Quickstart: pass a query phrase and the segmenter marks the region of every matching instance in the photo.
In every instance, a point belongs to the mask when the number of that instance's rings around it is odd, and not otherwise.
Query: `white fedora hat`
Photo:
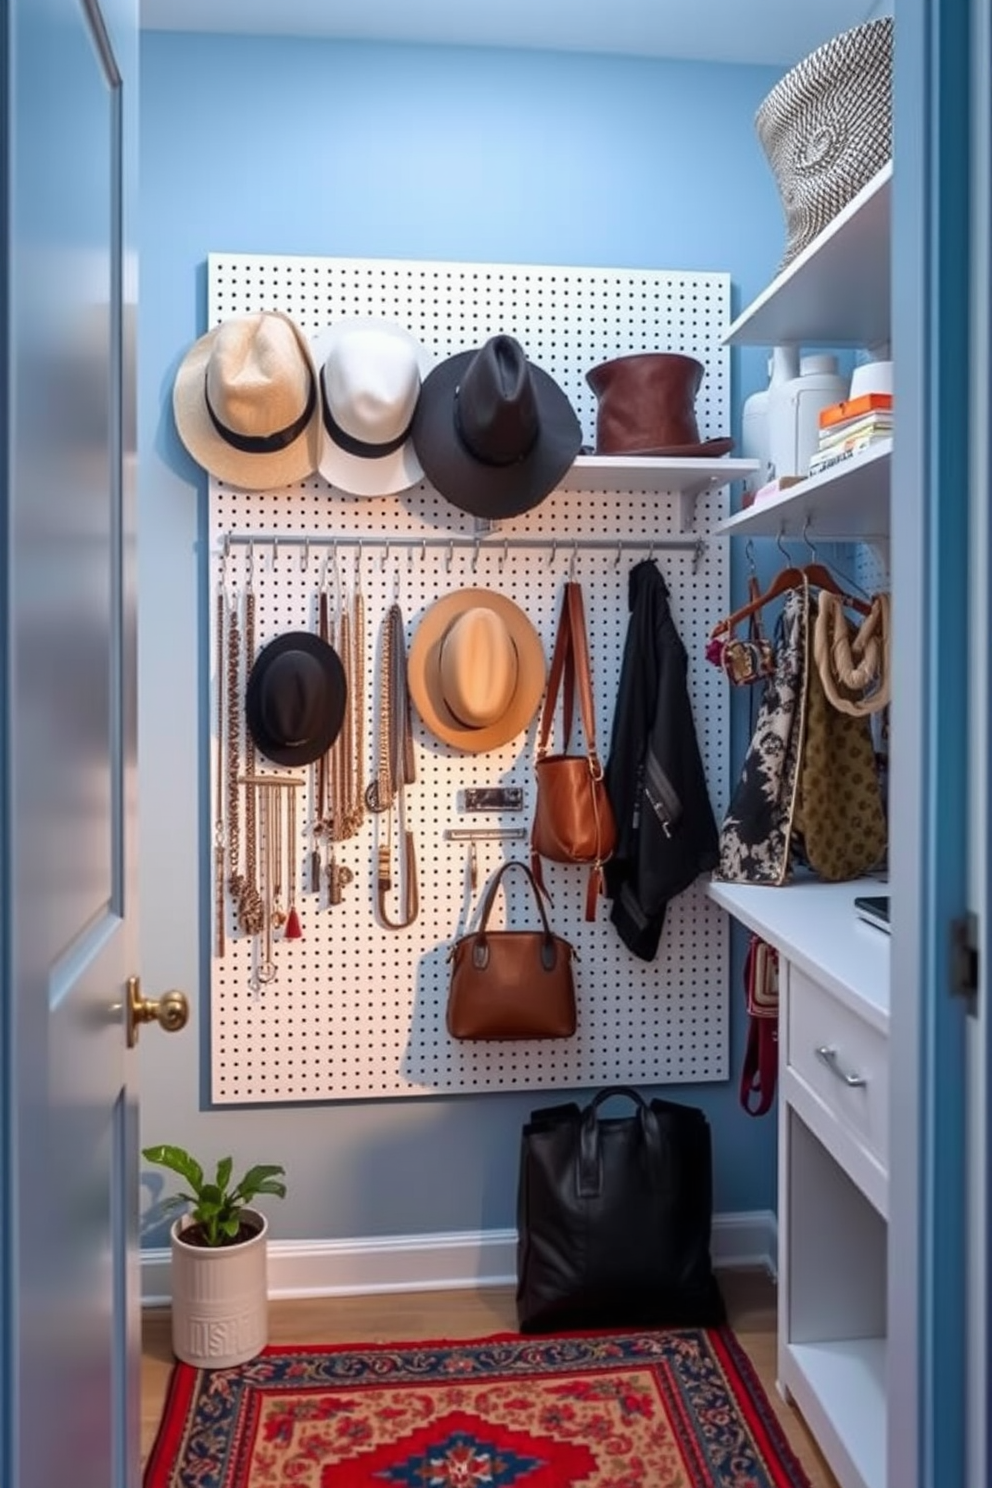
[[[313,358],[319,370],[322,434],[319,470],[327,482],[341,490],[357,496],[391,495],[407,489],[423,479],[423,470],[409,435],[422,381],[434,362],[430,354],[401,324],[371,317],[354,317],[335,322],[312,339]]]
[[[227,320],[194,343],[178,369],[172,394],[177,430],[188,452],[216,478],[252,490],[267,490],[301,481],[316,471],[319,454],[319,401],[315,368],[306,339],[288,316],[276,311],[265,311]]]

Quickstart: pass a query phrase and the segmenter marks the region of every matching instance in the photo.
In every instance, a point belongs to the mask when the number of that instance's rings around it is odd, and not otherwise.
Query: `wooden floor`
[[[441,1338],[463,1339],[516,1330],[513,1289],[508,1287],[473,1291],[467,1290],[273,1302],[270,1307],[270,1343],[401,1342]],[[775,1386],[776,1317],[774,1284],[762,1271],[720,1271],[720,1279],[731,1326],[750,1357],[796,1453],[803,1464],[813,1488],[838,1488],[796,1411],[782,1403]],[[170,1318],[167,1310],[146,1310],[143,1319],[142,1408],[142,1460],[146,1458],[155,1437],[173,1361],[170,1343]]]

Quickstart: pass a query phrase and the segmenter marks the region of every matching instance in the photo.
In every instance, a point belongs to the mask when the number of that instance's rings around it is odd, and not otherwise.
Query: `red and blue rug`
[[[740,1345],[728,1329],[677,1329],[652,1332],[524,1338],[511,1334],[482,1340],[381,1346],[269,1347],[251,1364],[214,1372],[176,1364],[159,1433],[145,1471],[144,1488],[446,1488],[785,1488],[808,1488],[808,1482]]]

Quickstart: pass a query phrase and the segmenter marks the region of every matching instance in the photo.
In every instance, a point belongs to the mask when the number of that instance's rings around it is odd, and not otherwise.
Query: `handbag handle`
[[[556,963],[556,953],[555,938],[550,926],[535,877],[527,864],[518,859],[509,859],[496,870],[491,877],[484,896],[479,925],[474,937],[472,952],[473,964],[481,970],[488,962],[488,949],[486,934],[489,919],[493,909],[496,895],[504,874],[511,868],[517,868],[523,871],[530,884],[543,926],[542,963],[547,971],[553,970]]]
[[[599,1135],[597,1110],[600,1105],[613,1095],[625,1095],[634,1101],[638,1108],[639,1121],[646,1144],[654,1148],[656,1156],[660,1156],[661,1137],[655,1112],[633,1087],[619,1086],[601,1090],[582,1112],[579,1140],[579,1155],[577,1173],[577,1193],[580,1198],[592,1198],[601,1194],[603,1178],[602,1156]]]
[[[564,587],[563,600],[539,731],[537,757],[541,760],[547,751],[559,689],[563,687],[563,751],[567,751],[571,732],[574,690],[577,685],[582,724],[586,742],[586,750],[594,778],[601,778],[603,773],[596,749],[595,718],[590,664],[581,585],[569,580]]]

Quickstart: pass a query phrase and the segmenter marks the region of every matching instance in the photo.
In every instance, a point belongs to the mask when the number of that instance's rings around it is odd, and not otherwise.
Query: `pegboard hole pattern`
[[[465,755],[432,737],[413,711],[417,780],[407,791],[408,824],[416,838],[421,909],[415,925],[398,933],[378,925],[374,911],[375,818],[337,851],[355,876],[338,907],[306,891],[313,771],[298,771],[297,903],[305,939],[275,942],[277,979],[254,991],[255,942],[237,932],[228,903],[225,956],[211,959],[212,1099],[219,1104],[316,1101],[582,1087],[616,1081],[661,1085],[728,1078],[728,937],[725,917],[697,884],[670,905],[658,958],[649,964],[632,958],[609,923],[609,903],[601,901],[594,925],[584,922],[585,869],[548,864],[552,927],[575,944],[579,1029],[571,1040],[483,1043],[451,1041],[444,1022],[451,941],[474,923],[488,875],[508,856],[527,858],[527,842],[478,842],[478,888],[469,890],[467,844],[444,840],[447,827],[529,827],[534,805],[535,717],[526,733],[489,755]],[[504,524],[477,548],[448,548],[446,536],[475,536],[475,524],[424,483],[397,497],[361,500],[344,496],[316,477],[282,492],[244,493],[210,480],[210,594],[215,595],[225,535],[236,535],[226,565],[227,590],[240,598],[247,582],[250,538],[258,649],[284,630],[315,627],[319,591],[351,593],[358,578],[366,606],[365,739],[371,735],[379,622],[396,596],[403,610],[408,647],[424,610],[443,594],[471,587],[490,588],[513,598],[534,622],[550,661],[563,584],[571,574],[582,582],[585,597],[601,753],[607,753],[627,626],[628,571],[648,552],[623,549],[622,542],[653,542],[688,658],[690,695],[714,808],[719,818],[726,806],[729,705],[725,680],[702,656],[710,625],[727,608],[727,542],[710,539],[700,555],[662,546],[679,532],[677,499],[642,490],[555,491],[537,509]],[[719,344],[729,311],[729,279],[722,275],[215,255],[209,259],[209,324],[264,308],[284,309],[309,334],[346,315],[381,315],[402,322],[441,358],[508,329],[569,393],[592,439],[594,401],[583,374],[599,360],[651,346],[696,354],[708,369],[697,413],[704,438],[729,426],[729,353]],[[460,809],[466,786],[521,785],[525,811],[481,816]],[[727,492],[712,491],[697,501],[695,530],[705,533],[726,514]],[[513,926],[536,925],[536,912],[511,876],[509,907]],[[588,537],[621,544],[616,554],[582,548]],[[210,693],[217,696],[212,636]],[[390,550],[389,539],[420,539]],[[360,549],[332,541],[362,538]]]

